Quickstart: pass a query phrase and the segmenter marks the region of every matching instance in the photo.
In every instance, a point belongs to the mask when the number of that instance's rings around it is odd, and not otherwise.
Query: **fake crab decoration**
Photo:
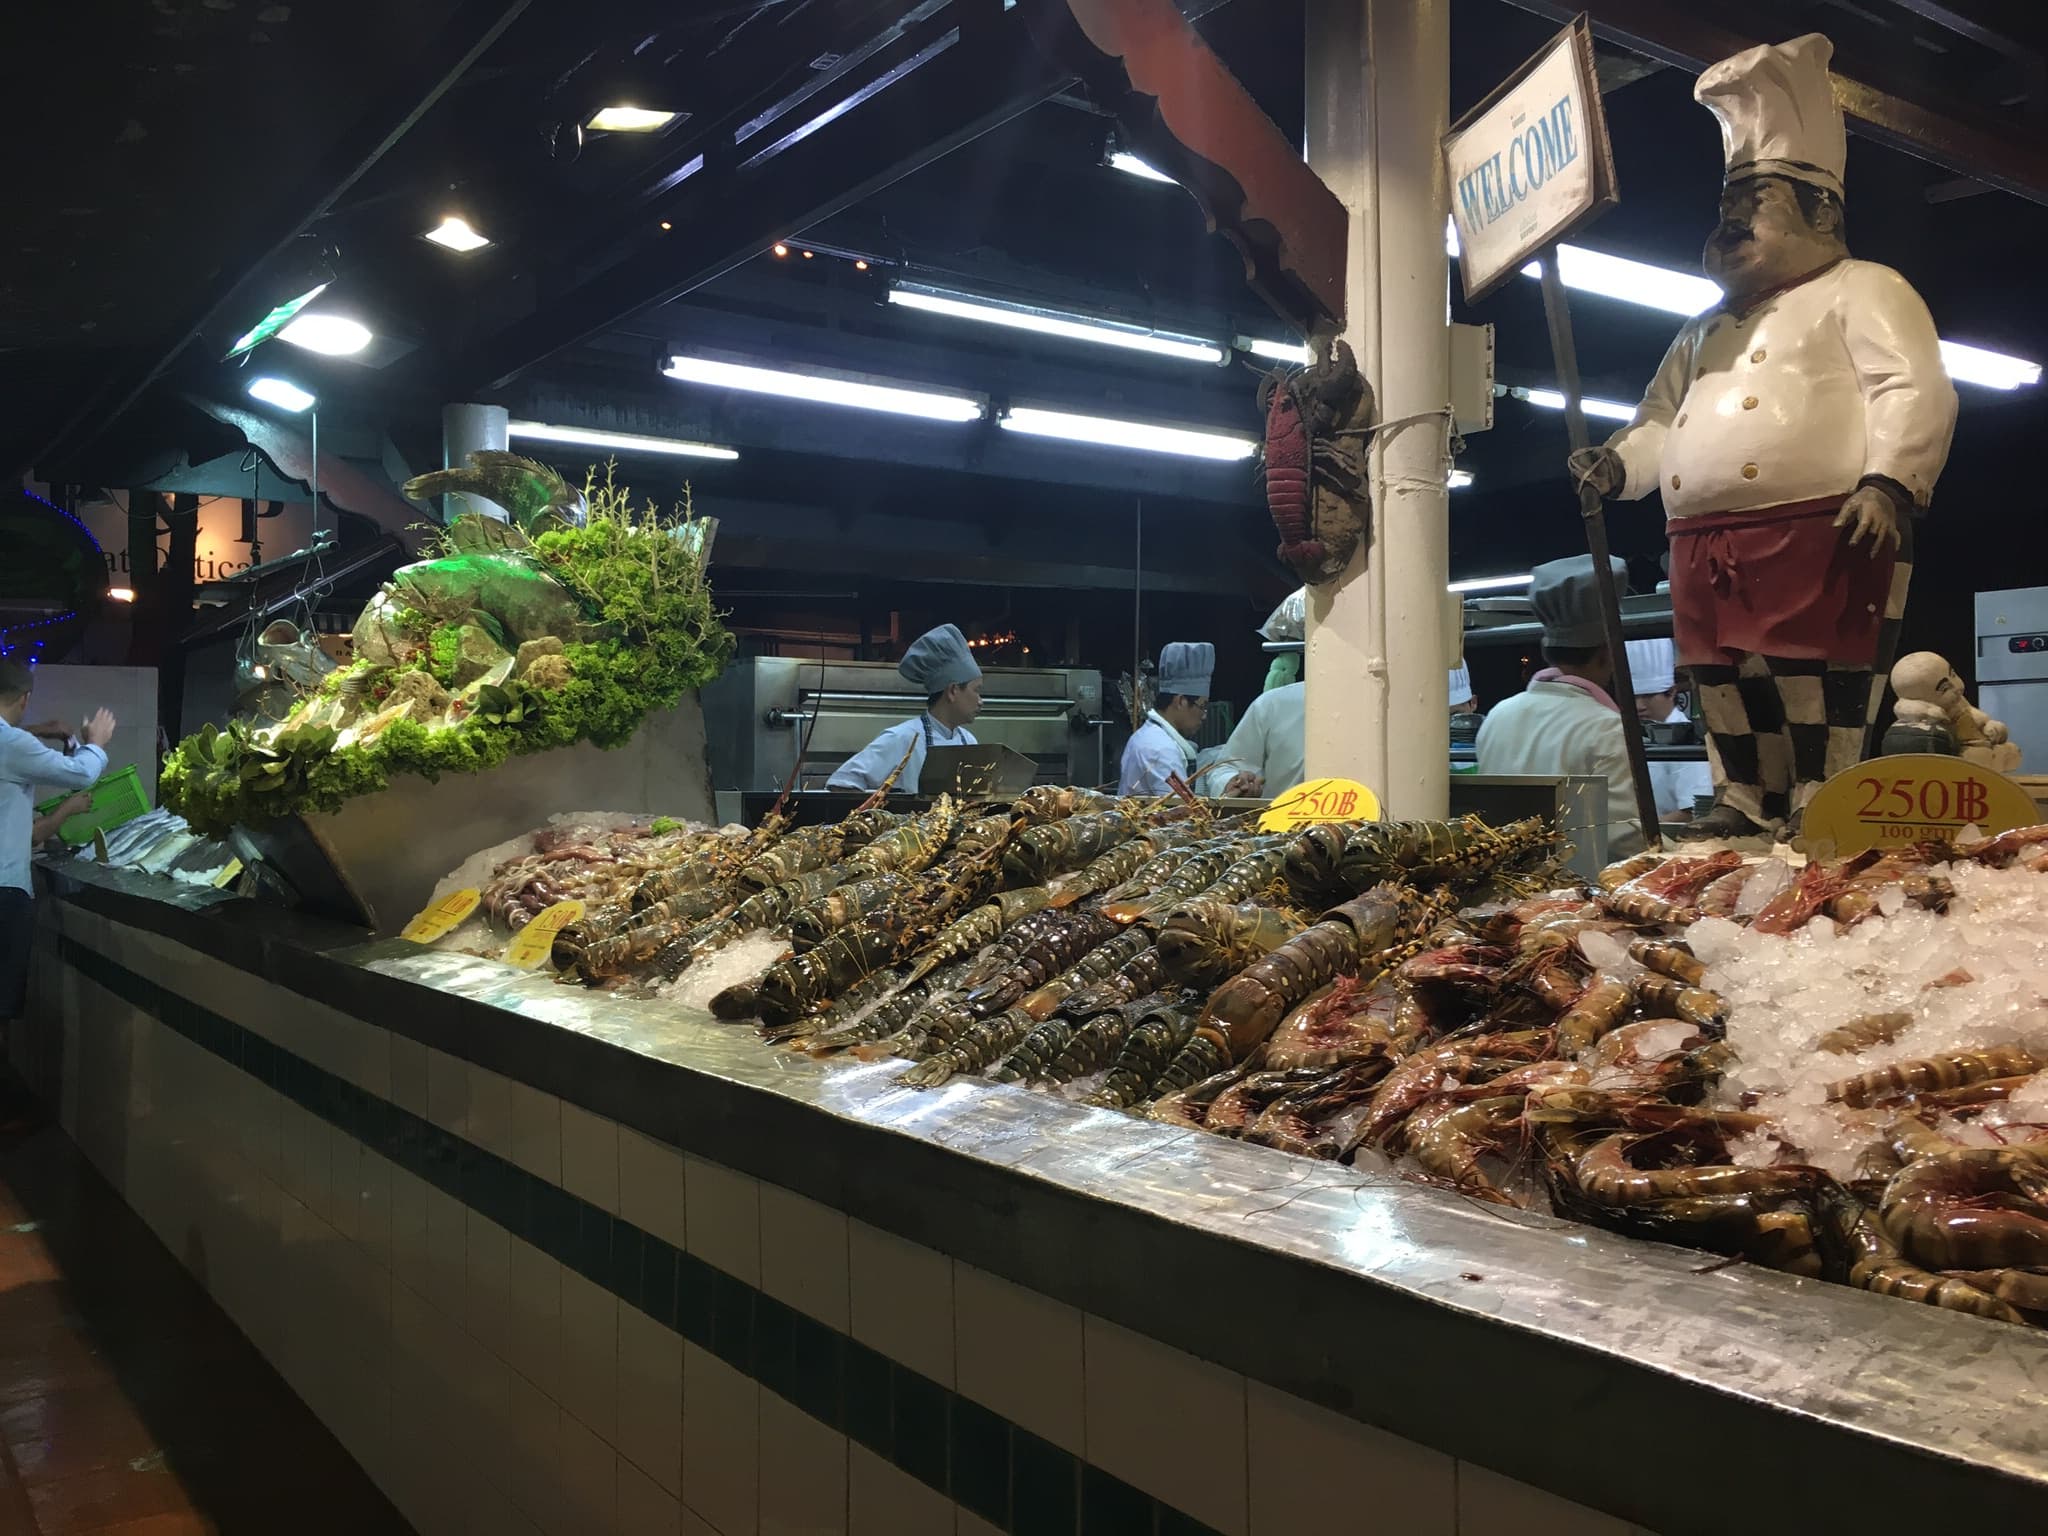
[[[1281,539],[1277,555],[1305,583],[1322,585],[1339,577],[1362,542],[1370,539],[1370,498],[1366,483],[1367,428],[1376,405],[1372,388],[1359,372],[1351,348],[1339,338],[1319,348],[1314,362],[1301,369],[1269,373],[1260,384],[1259,403],[1265,418],[1263,475],[1268,506]]]

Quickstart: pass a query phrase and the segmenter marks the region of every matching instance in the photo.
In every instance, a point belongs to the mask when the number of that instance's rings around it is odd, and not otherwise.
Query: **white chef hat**
[[[1213,674],[1215,651],[1213,644],[1205,642],[1168,643],[1161,651],[1157,680],[1157,697],[1163,700],[1174,695],[1205,697],[1209,695]]]
[[[969,682],[984,675],[972,655],[962,632],[955,624],[937,626],[912,642],[898,666],[898,673],[928,695],[941,692],[954,684]]]
[[[1296,590],[1280,603],[1258,631],[1268,641],[1300,641],[1305,639],[1305,621],[1306,587]]]
[[[1659,693],[1672,689],[1675,683],[1675,645],[1669,638],[1627,640],[1626,647],[1634,692],[1639,695]]]
[[[1846,154],[1845,120],[1833,97],[1829,67],[1833,45],[1824,35],[1812,32],[1782,44],[1754,47],[1713,64],[1695,82],[1694,95],[1719,121],[1723,138],[1727,181],[1775,174],[1816,185],[1841,198]]]
[[[1448,698],[1451,703],[1458,703],[1475,696],[1468,666],[1462,664],[1449,670],[1448,679]]]

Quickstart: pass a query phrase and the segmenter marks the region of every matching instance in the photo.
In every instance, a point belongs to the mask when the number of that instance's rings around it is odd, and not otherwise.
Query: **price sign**
[[[462,888],[442,897],[425,908],[401,931],[400,938],[421,944],[432,943],[451,931],[471,915],[481,900],[478,888]]]
[[[1927,840],[1952,840],[1971,825],[1987,835],[2034,823],[2041,819],[2030,796],[2008,777],[1957,757],[1934,754],[1903,754],[1866,761],[1834,776],[1817,792],[1804,813],[1803,834],[1809,853],[1844,855]]]
[[[504,956],[506,963],[523,970],[537,969],[550,955],[556,937],[562,929],[581,919],[585,906],[580,900],[568,899],[551,905],[538,914],[515,935]]]
[[[1272,832],[1288,831],[1318,823],[1377,820],[1380,815],[1380,805],[1374,792],[1364,785],[1346,779],[1323,778],[1305,782],[1277,796],[1259,819],[1260,830]]]

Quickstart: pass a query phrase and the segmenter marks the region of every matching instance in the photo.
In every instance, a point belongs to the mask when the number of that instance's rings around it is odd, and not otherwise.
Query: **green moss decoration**
[[[453,687],[460,651],[460,625],[444,624],[432,629],[429,642],[429,671],[445,687]]]
[[[333,727],[294,726],[266,743],[242,726],[206,727],[174,748],[159,778],[161,801],[202,833],[219,836],[234,825],[298,813],[333,811],[352,798],[385,789],[394,774],[480,773],[511,757],[589,741],[610,749],[627,741],[650,713],[669,707],[722,672],[735,647],[713,604],[703,567],[701,531],[691,517],[687,489],[674,517],[661,517],[651,502],[636,511],[627,488],[615,486],[609,464],[601,483],[593,470],[584,485],[589,514],[586,526],[545,532],[533,540],[533,557],[578,598],[596,636],[564,645],[571,676],[559,687],[542,689],[512,679],[474,691],[456,722],[444,726],[402,717],[366,742],[337,747]],[[355,664],[329,675],[308,703],[331,699],[346,691],[381,700],[407,668]],[[429,671],[446,686],[453,678],[456,626],[417,623],[425,643],[413,667]]]

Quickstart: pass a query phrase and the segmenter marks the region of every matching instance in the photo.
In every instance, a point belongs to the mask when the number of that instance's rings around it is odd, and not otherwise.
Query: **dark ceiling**
[[[1018,441],[989,427],[944,429],[681,387],[656,376],[656,356],[689,345],[1245,432],[1254,426],[1250,373],[1129,357],[905,313],[880,302],[894,274],[1220,336],[1283,334],[1186,194],[1103,166],[1112,124],[1023,35],[1023,0],[751,0],[717,4],[154,0],[142,28],[129,5],[90,0],[47,15],[35,57],[93,61],[96,109],[82,120],[70,100],[75,70],[23,70],[17,100],[44,142],[21,162],[17,218],[0,244],[0,345],[9,351],[0,435],[11,463],[100,481],[111,413],[178,430],[156,407],[181,392],[230,399],[244,377],[217,361],[229,340],[323,259],[337,276],[329,298],[379,331],[378,367],[265,348],[259,366],[291,368],[332,413],[374,425],[415,468],[436,456],[441,402],[493,398],[551,419],[733,443],[741,461],[688,465],[700,500],[777,508],[851,540],[903,517],[970,526],[984,554],[999,533],[1094,568],[1104,513],[1145,495],[1223,542],[1179,541],[1185,578],[1279,583],[1243,465],[1208,465]],[[1601,0],[1602,70],[1623,198],[1583,243],[1690,269],[1719,185],[1719,140],[1684,67],[1726,42],[1827,31],[1871,118],[1851,145],[1849,204],[1853,248],[1910,274],[1949,337],[2048,358],[2048,305],[2037,277],[2048,207],[1961,173],[1972,168],[2048,200],[2048,7],[2024,0]],[[1563,434],[1556,416],[1503,400],[1496,429],[1466,446],[1478,485],[1453,501],[1457,561],[1518,560],[1527,497],[1555,497]],[[1215,48],[1291,139],[1303,115],[1301,0],[1181,0]],[[1541,0],[1454,0],[1452,110],[1461,113],[1548,36],[1564,7]],[[1634,398],[1677,324],[1672,316],[1584,297],[1575,309],[1588,392]],[[1469,317],[1497,325],[1503,380],[1539,384],[1551,374],[1535,284],[1517,281]],[[1966,391],[1964,444],[2021,441],[2048,425],[2039,391]],[[686,114],[660,135],[581,137],[576,126],[595,105],[624,98],[671,105]],[[458,257],[418,238],[446,212],[460,212],[495,243]],[[675,460],[627,466],[658,492],[681,478]],[[1635,543],[1661,542],[1647,515]]]

